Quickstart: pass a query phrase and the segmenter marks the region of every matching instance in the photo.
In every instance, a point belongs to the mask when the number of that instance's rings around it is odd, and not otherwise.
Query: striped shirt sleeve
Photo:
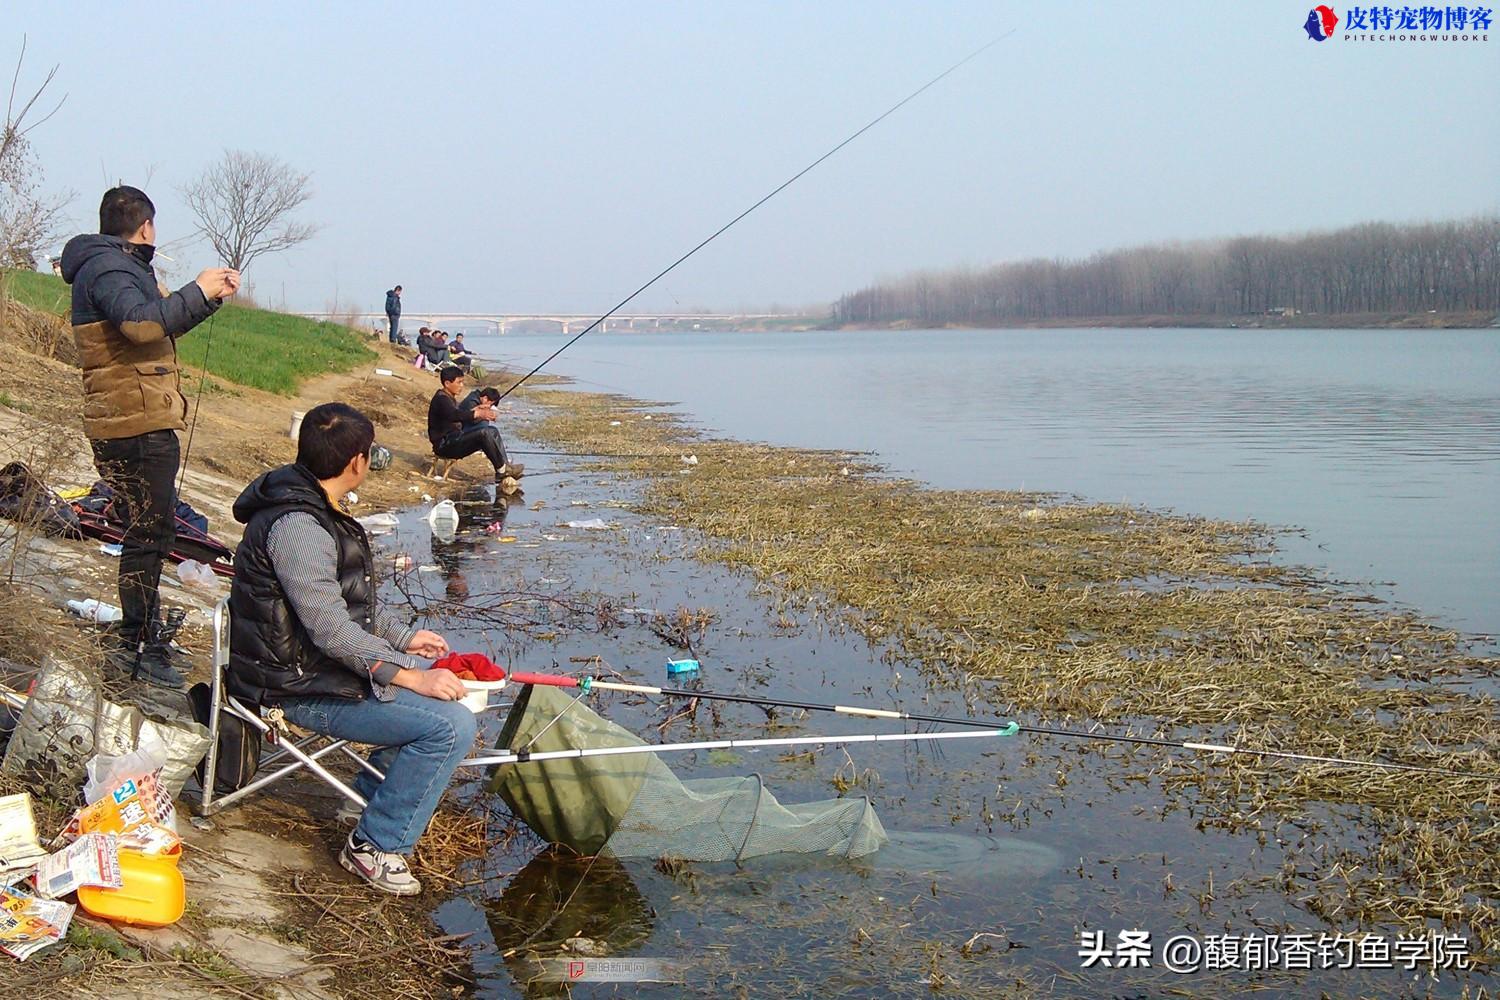
[[[357,673],[370,678],[379,696],[401,668],[421,669],[424,665],[413,656],[398,651],[389,640],[371,632],[374,622],[358,622],[351,617],[336,576],[337,558],[336,542],[312,514],[298,511],[279,517],[268,534],[267,547],[276,576],[296,616],[317,649]],[[383,632],[395,623],[382,619]]]

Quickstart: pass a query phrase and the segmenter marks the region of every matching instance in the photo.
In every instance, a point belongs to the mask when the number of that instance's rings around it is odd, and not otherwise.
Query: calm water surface
[[[1500,334],[1493,331],[1056,330],[1052,331],[853,331],[833,333],[591,333],[550,366],[585,387],[674,402],[707,427],[728,436],[783,444],[873,451],[894,470],[940,487],[1044,490],[1304,529],[1284,539],[1285,554],[1465,629],[1500,633]],[[532,366],[563,342],[556,336],[471,337],[479,354]]]

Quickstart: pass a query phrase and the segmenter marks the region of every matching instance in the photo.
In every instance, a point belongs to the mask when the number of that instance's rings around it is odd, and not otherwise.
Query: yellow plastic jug
[[[122,886],[116,889],[85,886],[78,889],[79,904],[90,914],[107,920],[145,927],[158,927],[172,924],[182,917],[185,906],[185,885],[178,863],[180,852],[179,847],[168,854],[147,854],[128,849],[120,849],[119,856]]]

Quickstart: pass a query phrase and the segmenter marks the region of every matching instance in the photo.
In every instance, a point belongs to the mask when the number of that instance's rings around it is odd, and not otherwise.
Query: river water
[[[678,403],[685,413],[724,436],[800,446],[870,450],[895,471],[941,487],[1043,490],[1300,529],[1282,539],[1285,558],[1314,566],[1463,629],[1500,633],[1500,333],[1492,331],[1277,331],[1275,330],[848,331],[832,333],[590,333],[547,369],[574,377],[580,387]],[[475,336],[472,349],[528,370],[564,342],[555,335]]]
[[[1494,988],[1493,974],[1415,982],[1411,971],[1325,969],[1178,975],[1161,968],[1161,947],[1170,936],[1297,934],[1308,941],[1372,929],[1322,920],[1277,887],[1285,865],[1320,871],[1326,851],[1369,834],[1356,809],[1321,809],[1236,833],[1161,786],[1162,753],[1028,738],[827,748],[812,757],[747,752],[662,755],[684,779],[758,774],[782,802],[825,800],[854,778],[893,837],[892,847],[860,862],[796,855],[675,871],[644,860],[576,862],[551,855],[526,833],[499,839],[436,912],[446,931],[470,933],[479,997],[560,995],[569,987],[535,982],[528,948],[556,955],[570,937],[613,957],[664,960],[684,975],[677,985],[574,985],[572,996],[1147,996],[1174,990],[1215,997],[1252,987],[1270,996],[1458,994],[1466,985]],[[1286,555],[1350,580],[1391,581],[1389,595],[1446,621],[1494,631],[1500,462],[1497,341],[1483,334],[1052,331],[1046,333],[590,335],[557,362],[582,387],[670,401],[716,433],[796,445],[874,450],[894,470],[941,486],[1039,489],[1298,527]],[[663,684],[665,661],[683,656],[639,610],[606,627],[553,601],[607,600],[618,610],[710,609],[713,619],[693,643],[704,689],[963,716],[971,695],[985,711],[1005,712],[1002,681],[959,692],[811,607],[784,604],[772,588],[694,557],[700,538],[627,509],[639,484],[536,457],[521,504],[494,504],[488,486],[455,493],[464,522],[452,542],[437,539],[416,509],[377,548],[416,559],[400,588],[459,649],[483,649],[514,668],[594,672],[593,655],[632,680]],[[681,702],[600,696],[587,704],[649,741],[871,732],[870,720],[783,712],[773,730],[760,708],[735,704],[660,728]],[[1085,934],[1102,933],[1111,945],[1137,929],[1154,935],[1152,967],[1083,967]],[[562,343],[556,336],[477,341],[480,355],[534,364]],[[463,602],[461,617],[445,619],[436,601]],[[486,718],[485,740],[497,738],[498,715]],[[518,402],[506,419],[525,419],[530,405]],[[507,822],[497,804],[491,836]]]

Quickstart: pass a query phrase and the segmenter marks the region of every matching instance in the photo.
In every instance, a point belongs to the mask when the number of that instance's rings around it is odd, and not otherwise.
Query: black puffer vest
[[[265,473],[247,487],[232,507],[236,520],[247,525],[235,557],[235,576],[230,598],[231,623],[229,669],[229,688],[236,697],[261,704],[273,704],[285,697],[318,695],[363,699],[370,693],[370,681],[314,648],[291,607],[276,576],[267,547],[269,532],[277,519],[296,510],[312,514],[336,541],[338,557],[337,578],[353,619],[369,624],[374,608],[373,559],[367,537],[358,522],[332,505],[317,478],[302,466],[293,463]]]

